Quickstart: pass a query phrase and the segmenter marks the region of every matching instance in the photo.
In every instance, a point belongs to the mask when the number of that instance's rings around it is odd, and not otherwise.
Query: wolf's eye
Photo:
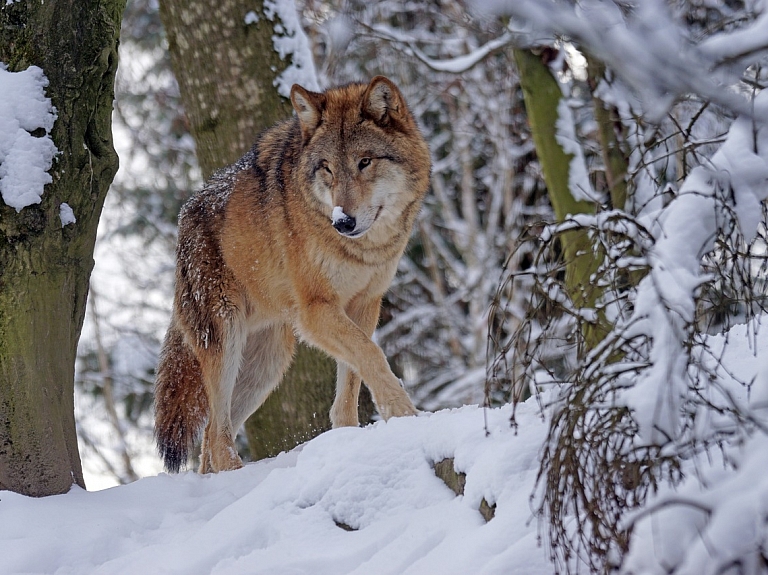
[[[328,173],[332,175],[332,172],[327,161],[323,160],[320,165],[320,167],[326,171]]]
[[[371,158],[365,157],[360,160],[358,166],[359,170],[361,171],[365,168],[369,166],[371,163]]]

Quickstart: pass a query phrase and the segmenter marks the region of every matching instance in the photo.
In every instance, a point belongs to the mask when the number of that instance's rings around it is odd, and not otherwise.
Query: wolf
[[[296,115],[264,131],[249,152],[233,165],[218,172],[182,208],[179,219],[173,311],[156,374],[155,399],[155,438],[167,471],[176,472],[184,465],[197,436],[204,425],[199,472],[206,473],[242,468],[234,441],[238,429],[265,401],[291,363],[297,337],[331,355],[337,362],[336,394],[330,414],[333,427],[358,425],[358,395],[362,379],[369,388],[382,418],[413,415],[417,411],[372,336],[378,321],[381,300],[392,280],[429,185],[431,166],[429,149],[397,85],[379,75],[366,84],[356,83],[316,93],[294,84],[290,97]]]

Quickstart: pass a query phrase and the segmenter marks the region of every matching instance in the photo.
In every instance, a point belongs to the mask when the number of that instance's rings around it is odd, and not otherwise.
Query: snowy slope
[[[68,494],[38,500],[0,491],[0,574],[183,574],[358,575],[486,574],[549,575],[555,571],[538,539],[541,528],[532,516],[530,503],[546,428],[537,403],[529,400],[516,409],[517,430],[510,427],[511,406],[487,411],[474,406],[376,423],[366,428],[346,428],[330,431],[292,452],[230,472],[206,476],[190,472],[145,478],[132,484],[96,492],[75,489]],[[664,485],[639,512],[628,514],[635,528],[623,573],[635,575],[675,572],[696,575],[719,572],[717,567],[739,561],[758,566],[768,538],[767,434],[757,433],[743,443],[724,446],[731,465],[725,465],[718,448],[682,462],[683,481],[674,489]],[[730,400],[759,419],[768,408],[768,359],[757,351],[768,348],[768,332],[757,322],[708,339],[709,350],[724,363],[716,389],[728,391]],[[464,495],[457,497],[434,473],[433,464],[451,456],[457,470],[467,473]],[[487,524],[478,510],[483,499],[496,506],[495,515]]]
[[[347,428],[330,431],[290,453],[231,472],[202,477],[193,472],[145,478],[133,484],[97,492],[73,491],[61,496],[35,500],[7,492],[0,492],[0,574],[47,573],[65,574],[106,573],[240,573],[277,575],[402,574],[489,574],[546,575],[553,573],[544,549],[537,545],[537,522],[531,518],[530,503],[545,427],[534,401],[517,407],[518,432],[509,426],[510,407],[485,411],[473,406],[411,418],[395,419],[364,428]],[[433,472],[433,463],[454,456],[456,469],[467,473],[465,495],[457,497]],[[495,517],[487,523],[477,510],[483,498],[496,506]],[[341,528],[337,522],[353,528],[353,532]]]
[[[218,573],[287,575],[480,574],[550,575],[554,570],[537,538],[540,528],[532,516],[530,503],[546,428],[535,400],[517,407],[518,430],[510,428],[511,406],[487,411],[474,406],[382,422],[365,428],[346,428],[330,431],[290,453],[231,472],[203,477],[193,472],[144,478],[130,485],[90,493],[76,488],[67,495],[37,499],[0,491],[0,575],[24,573],[69,574]],[[635,517],[634,534],[623,572],[634,575],[674,572],[695,575],[717,572],[716,566],[741,560],[757,565],[768,534],[764,518],[768,516],[767,435],[757,433],[742,445],[725,446],[734,467],[725,466],[717,448],[683,463],[684,481],[675,488],[664,486]],[[741,407],[768,410],[768,361],[756,351],[768,347],[768,333],[757,324],[735,327],[728,335],[709,338],[710,351],[724,362],[720,384]],[[454,458],[456,469],[467,473],[464,495],[457,497],[434,473],[433,464],[449,457]],[[496,505],[495,517],[487,523],[478,511],[482,498]],[[746,388],[731,378],[754,382]]]

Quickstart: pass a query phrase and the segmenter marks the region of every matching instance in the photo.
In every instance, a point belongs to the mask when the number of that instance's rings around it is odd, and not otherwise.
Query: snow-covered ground
[[[174,476],[163,474],[102,491],[87,492],[77,488],[65,495],[33,500],[7,491],[0,493],[0,573],[98,574],[185,573],[313,574],[484,574],[551,575],[546,550],[537,544],[538,527],[529,505],[538,466],[538,455],[546,429],[535,401],[517,407],[518,430],[510,428],[511,407],[487,410],[475,406],[377,423],[365,428],[344,428],[330,431],[291,452],[226,473],[202,477],[191,471]],[[464,496],[457,496],[435,475],[433,464],[449,457],[455,458],[455,469],[467,473]],[[495,516],[487,523],[478,510],[482,499],[496,505]]]
[[[516,408],[517,429],[510,426],[511,406],[486,410],[473,406],[381,422],[367,427],[334,429],[288,453],[229,472],[202,477],[194,472],[147,477],[129,485],[93,492],[76,488],[66,495],[37,499],[0,491],[0,575],[26,573],[65,574],[204,573],[292,575],[387,574],[482,574],[549,575],[555,571],[539,538],[547,530],[532,514],[535,481],[547,424],[537,401],[530,400]],[[674,488],[665,485],[639,510],[626,517],[636,525],[623,573],[635,575],[673,573],[699,575],[718,572],[718,566],[746,561],[757,574],[766,543],[768,435],[757,430],[749,439],[706,451],[682,463],[683,481]],[[756,424],[768,430],[759,414],[768,406],[768,361],[759,352],[768,346],[765,319],[734,327],[727,336],[710,336],[709,348],[722,362],[720,385],[731,388],[734,403],[755,406]],[[434,472],[434,463],[453,457],[455,470],[466,473],[464,495],[456,496]],[[479,511],[482,499],[495,506],[495,516],[487,522]],[[752,383],[737,387],[737,379]]]

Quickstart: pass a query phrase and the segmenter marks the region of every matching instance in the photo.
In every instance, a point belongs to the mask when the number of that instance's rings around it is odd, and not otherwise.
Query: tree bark
[[[167,35],[172,64],[197,150],[197,158],[205,180],[217,169],[233,163],[249,150],[259,132],[291,114],[291,104],[279,95],[272,82],[287,67],[273,48],[274,23],[265,17],[262,0],[222,0],[214,6],[205,0],[161,0],[160,14]],[[244,23],[248,12],[254,12],[259,20],[249,24]]]
[[[74,420],[74,370],[77,344],[83,323],[97,226],[106,193],[117,169],[118,160],[112,144],[111,119],[119,33],[125,0],[49,0],[45,2],[21,2],[0,6],[0,60],[6,63],[10,71],[22,71],[33,65],[40,66],[50,81],[46,91],[59,115],[50,134],[60,153],[56,156],[41,203],[23,208],[19,213],[0,201],[0,488],[34,496],[64,493],[74,484],[84,487]],[[77,222],[62,228],[58,209],[64,201],[73,209]]]
[[[258,133],[293,113],[290,103],[279,95],[273,85],[274,80],[288,65],[274,52],[272,39],[276,24],[265,17],[262,1],[244,0],[224,0],[213,11],[209,3],[202,0],[163,0],[160,5],[161,15],[169,41],[172,63],[197,147],[198,159],[205,179],[216,169],[234,162],[251,147]],[[320,351],[299,344],[293,364],[280,386],[245,424],[252,460],[275,455],[315,436],[331,426],[328,415],[335,392],[335,362]],[[257,21],[246,25],[244,16],[253,10]]]
[[[541,58],[528,49],[515,49],[514,53],[527,112],[536,151],[541,166],[549,197],[558,221],[562,222],[567,216],[585,213],[595,213],[595,204],[583,201],[576,201],[569,188],[569,173],[572,156],[566,153],[556,139],[558,114],[558,107],[563,95],[557,81]],[[566,263],[565,286],[576,308],[593,308],[601,291],[591,284],[591,277],[599,267],[602,258],[596,253],[586,230],[573,230],[561,236]],[[602,313],[596,326],[586,324],[583,333],[587,349],[581,352],[586,352],[602,340],[609,328]]]

